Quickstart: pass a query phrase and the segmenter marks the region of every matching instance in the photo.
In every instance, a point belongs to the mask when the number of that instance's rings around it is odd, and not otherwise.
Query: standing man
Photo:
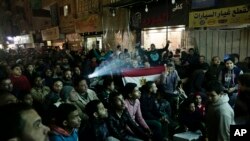
[[[228,103],[229,99],[228,95],[225,93],[223,93],[223,87],[221,83],[217,81],[210,81],[207,87],[207,91],[208,99],[210,102],[209,107],[208,105],[208,110],[206,118],[207,132],[209,141],[229,141],[230,139],[230,125],[235,124],[234,119],[234,112],[232,108]]]
[[[146,52],[147,57],[149,62],[151,66],[159,66],[162,58],[162,54],[164,51],[168,52],[168,48],[170,43],[170,41],[167,41],[167,43],[165,47],[161,49],[156,49],[156,48],[155,44],[151,44],[150,47],[150,51]]]

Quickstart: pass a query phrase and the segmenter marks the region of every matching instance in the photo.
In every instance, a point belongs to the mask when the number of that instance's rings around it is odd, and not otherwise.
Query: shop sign
[[[44,30],[41,31],[42,37],[43,40],[46,41],[59,39],[59,28],[58,27],[55,27],[51,28]]]
[[[187,4],[185,0],[179,0],[181,1],[176,1],[174,5],[170,1],[160,2],[155,4],[157,5],[148,5],[148,12],[145,12],[145,6],[137,7],[132,8],[131,17],[131,26],[134,28],[145,28],[150,27],[165,26],[182,25],[186,25],[188,20],[187,18],[188,16],[188,8]]]
[[[194,12],[190,12],[189,15],[189,27],[193,28],[196,27],[204,27],[221,26],[235,24],[239,24],[250,23],[250,10],[248,6],[246,5],[241,5],[243,6],[238,6],[225,8],[215,9],[202,11]]]
[[[185,1],[176,1],[175,4],[169,4],[170,9],[169,10],[169,15],[168,19],[169,17],[167,24],[168,26],[179,25],[186,25],[188,20],[188,7]]]
[[[172,9],[172,12],[177,12],[178,10],[182,10],[183,8],[183,3],[178,4],[176,3]]]
[[[168,18],[168,14],[167,12],[164,12],[160,13],[158,14],[160,15],[149,17],[146,18],[146,16],[142,21],[142,27],[146,27],[157,26],[161,26],[165,24]]]
[[[70,42],[77,42],[81,41],[81,37],[80,34],[76,33],[72,33],[70,34],[66,34],[66,39]]]
[[[34,42],[32,34],[26,34],[28,35],[15,36],[14,39],[14,44],[25,44],[34,43]]]
[[[90,16],[85,20],[77,21],[75,23],[75,29],[76,33],[92,32],[102,31],[101,30],[101,19],[99,15],[95,14]]]

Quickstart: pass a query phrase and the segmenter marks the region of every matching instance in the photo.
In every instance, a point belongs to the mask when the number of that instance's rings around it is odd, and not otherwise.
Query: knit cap
[[[70,93],[74,88],[75,87],[69,86],[64,86],[61,91],[61,97],[64,102],[68,97],[69,97]]]
[[[224,63],[225,63],[230,60],[231,61],[234,63],[235,61],[234,57],[230,55],[225,55],[224,58]]]

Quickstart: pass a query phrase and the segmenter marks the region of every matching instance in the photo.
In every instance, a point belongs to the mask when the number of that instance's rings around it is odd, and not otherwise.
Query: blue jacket
[[[50,140],[51,141],[78,141],[78,131],[77,129],[73,129],[72,133],[70,134],[66,134],[66,131],[62,131],[62,129],[56,131],[54,130],[52,130],[53,134],[49,136]]]

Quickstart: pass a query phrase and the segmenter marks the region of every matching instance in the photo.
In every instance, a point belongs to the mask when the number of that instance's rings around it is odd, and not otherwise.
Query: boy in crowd
[[[52,135],[50,135],[50,141],[77,141],[78,139],[78,129],[76,128],[79,128],[81,123],[81,119],[78,112],[77,108],[74,105],[66,103],[64,103],[60,105],[56,111],[55,120],[55,125],[52,125],[51,129],[52,131]]]

